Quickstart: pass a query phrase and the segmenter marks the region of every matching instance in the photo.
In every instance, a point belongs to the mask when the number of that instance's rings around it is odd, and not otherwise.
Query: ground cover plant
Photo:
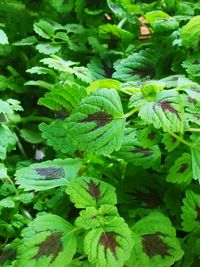
[[[0,266],[29,267],[140,267],[200,267],[200,64],[200,1],[163,0],[159,1],[105,0],[100,1],[82,0],[49,0],[29,1],[1,0],[0,5],[0,127]]]

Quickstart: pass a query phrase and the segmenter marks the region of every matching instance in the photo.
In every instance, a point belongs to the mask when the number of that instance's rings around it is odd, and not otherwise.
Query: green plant
[[[200,187],[200,95],[199,74],[200,66],[198,46],[200,39],[199,27],[200,21],[199,11],[200,5],[199,1],[142,1],[118,0],[96,1],[65,1],[61,0],[21,1],[10,0],[0,2],[0,14],[4,19],[0,25],[0,53],[1,57],[0,94],[0,177],[1,181],[0,194],[0,234],[1,248],[0,265],[18,267],[30,266],[43,267],[73,267],[77,266],[90,267],[131,267],[135,266],[154,267],[185,267],[200,266]]]

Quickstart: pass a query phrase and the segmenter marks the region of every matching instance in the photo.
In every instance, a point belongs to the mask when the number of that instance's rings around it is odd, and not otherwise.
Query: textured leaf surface
[[[175,229],[172,225],[170,221],[166,216],[161,213],[157,212],[152,212],[152,213],[140,220],[134,225],[132,229],[133,233],[133,238],[135,242],[135,245],[132,250],[130,259],[128,261],[128,266],[132,266],[137,267],[142,266],[155,267],[171,266],[178,260],[182,257],[183,253],[180,246],[178,239],[176,238],[176,234]]]
[[[190,48],[188,47],[196,48],[199,42],[200,36],[200,16],[195,16],[184,26],[182,28],[181,34],[181,38],[185,47]]]
[[[199,194],[194,193],[192,190],[188,190],[187,192],[186,190],[186,196],[183,200],[182,213],[181,217],[183,221],[182,224],[183,230],[189,232],[200,226],[200,198]]]
[[[83,209],[80,213],[80,216],[76,219],[75,224],[79,227],[81,227],[87,230],[90,229],[94,229],[111,223],[112,225],[112,221],[114,221],[116,217],[119,217],[119,215],[116,207],[115,207],[111,205],[103,205],[98,209],[97,209],[93,207],[89,207],[84,210]]]
[[[128,128],[130,129],[126,129],[126,133],[123,141],[121,149],[117,152],[115,153],[116,157],[123,159],[128,162],[132,163],[137,166],[143,166],[144,168],[155,167],[159,165],[160,163],[160,159],[161,155],[160,150],[158,145],[153,145],[152,147],[144,148],[140,142],[137,138],[135,130]]]
[[[27,190],[36,190],[38,191],[43,190],[47,190],[56,187],[66,185],[68,181],[76,176],[79,170],[81,163],[79,159],[54,159],[56,160],[33,164],[28,167],[22,168],[18,170],[15,175],[16,177],[16,183],[21,185],[19,186]]]
[[[193,179],[198,180],[200,184],[200,138],[198,138],[191,149],[192,157],[192,165]]]
[[[96,207],[102,205],[108,204],[111,205],[115,205],[117,201],[116,199],[115,188],[111,185],[102,181],[98,180],[94,178],[86,177],[81,177],[83,178],[78,178],[71,181],[67,184],[67,188],[66,191],[70,196],[70,200],[74,203],[77,208]]]
[[[86,236],[84,242],[84,248],[85,252],[88,256],[89,261],[92,263],[96,263],[96,267],[121,267],[124,265],[124,261],[129,257],[131,248],[132,248],[133,242],[131,238],[131,233],[128,227],[121,218],[117,218],[109,224],[104,227],[101,227],[90,231]]]
[[[192,179],[192,162],[191,155],[188,153],[184,153],[182,156],[175,161],[174,165],[170,168],[168,176],[167,175],[166,179],[168,182],[177,183],[190,183]]]
[[[46,93],[43,97],[39,99],[38,104],[43,105],[54,111],[63,111],[61,110],[71,111],[80,101],[85,95],[86,97],[86,90],[82,87],[79,86],[75,84],[71,85],[66,83],[67,84],[62,85],[58,85],[49,92]]]
[[[141,50],[140,52],[132,54],[126,58],[121,60],[121,62],[117,62],[114,67],[115,67],[116,71],[114,72],[112,77],[115,79],[125,82],[130,81],[141,81],[141,79],[145,79],[152,78],[155,76],[155,62],[156,56],[154,51],[150,49],[145,49],[147,50]]]
[[[90,152],[95,152],[99,154],[111,154],[114,150],[118,150],[121,146],[122,140],[124,133],[124,127],[125,121],[122,107],[120,99],[117,93],[114,89],[99,89],[90,96],[83,99],[79,104],[72,112],[69,118],[65,122],[65,128],[68,135],[71,135],[71,139],[73,139],[73,143],[77,149]]]
[[[147,124],[153,124],[155,128],[163,128],[163,131],[168,132],[183,132],[184,122],[184,113],[183,108],[180,97],[177,91],[175,90],[171,90],[169,91],[162,91],[158,92],[155,98],[156,99],[151,99],[142,105],[139,111],[139,115],[143,121]],[[130,100],[130,105],[134,105],[135,98],[133,94],[133,96]]]
[[[70,263],[76,251],[76,240],[72,232],[73,228],[70,223],[61,218],[56,215],[47,214],[45,215],[41,215],[31,222],[27,228],[23,230],[22,234],[23,238],[23,244],[19,248],[19,259],[14,266],[19,267],[24,266],[37,267],[54,267],[61,266],[65,267]]]

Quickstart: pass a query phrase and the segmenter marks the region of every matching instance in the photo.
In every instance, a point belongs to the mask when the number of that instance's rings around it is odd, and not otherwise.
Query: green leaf
[[[128,266],[132,266],[137,267],[142,266],[155,267],[171,266],[183,256],[183,251],[182,251],[178,240],[176,237],[176,232],[170,221],[166,216],[159,212],[151,212],[150,214],[137,222],[136,222],[132,228],[133,233],[133,237],[135,244],[131,253],[131,256],[128,261]]]
[[[48,65],[49,68],[52,68],[59,71],[64,72],[71,73],[72,75],[73,71],[73,70],[71,66],[78,64],[75,62],[69,61],[71,60],[66,61],[59,57],[55,55],[53,55],[49,58],[45,58],[41,60],[40,60],[43,64]]]
[[[0,124],[0,159],[4,159],[3,160],[6,158],[7,152],[11,151],[15,148],[16,142],[16,137],[15,135],[6,125]]]
[[[43,97],[39,99],[38,103],[39,105],[43,105],[52,110],[57,111],[66,110],[66,112],[70,111],[77,106],[77,105],[80,101],[80,100],[86,96],[86,90],[82,87],[75,84],[70,84],[66,83],[63,85],[58,85],[54,87],[51,91],[46,93]]]
[[[15,175],[16,179],[16,183],[20,185],[20,188],[24,188],[26,190],[34,190],[38,191],[42,190],[46,190],[60,186],[63,186],[67,184],[69,180],[75,178],[80,168],[81,163],[79,159],[54,159],[56,160],[33,164],[28,167],[20,168],[22,169],[17,170]]]
[[[69,118],[65,120],[64,126],[68,135],[71,136],[72,143],[78,149],[82,151],[91,152],[95,152],[99,154],[110,154],[115,150],[119,150],[121,146],[124,133],[125,120],[121,103],[119,96],[115,89],[105,89],[96,90],[92,95],[84,98],[72,112]]]
[[[182,209],[182,213],[181,217],[183,221],[182,222],[182,226],[184,231],[189,232],[195,229],[200,227],[200,198],[199,194],[194,193],[192,190],[187,190],[186,192],[186,196],[183,200],[183,204],[184,204],[181,209]]]
[[[124,222],[122,218],[116,218],[111,223],[103,227],[100,227],[96,229],[91,230],[86,236],[84,240],[84,250],[88,257],[89,262],[93,263],[100,267],[111,267],[115,266],[118,267],[122,267],[125,261],[129,258],[131,249],[133,245],[133,242],[131,238],[131,233],[128,227]]]
[[[193,54],[187,58],[187,59],[183,61],[182,66],[186,69],[187,73],[193,77],[199,77],[200,75],[200,61],[198,60],[199,58],[199,53],[194,53],[196,54]]]
[[[65,267],[70,263],[76,251],[77,246],[77,242],[75,237],[73,233],[73,227],[68,222],[56,215],[45,214],[40,216],[39,216],[30,223],[28,227],[24,229],[22,233],[23,239],[23,243],[19,246],[18,251],[18,259],[15,265],[17,267],[30,265],[29,266],[41,267],[39,266],[48,267],[56,267],[61,266]]]
[[[67,186],[66,192],[70,195],[70,200],[76,205],[74,206],[78,208],[95,207],[108,204],[109,205],[115,205],[117,201],[116,199],[115,188],[109,184],[94,178],[86,177],[82,177],[73,180],[68,183]]]
[[[166,13],[160,10],[155,10],[157,11],[153,11],[146,13],[144,17],[145,17],[145,18],[151,25],[152,26],[157,20],[162,19],[167,19],[171,17]]]
[[[161,155],[159,147],[160,146],[154,145],[150,148],[144,148],[138,140],[134,129],[128,128],[127,130],[126,128],[125,136],[121,147],[119,151],[114,154],[117,158],[121,158],[127,162],[133,163],[136,166],[143,166],[144,168],[148,168],[152,167],[155,168],[159,166],[160,162]]]
[[[138,114],[141,119],[147,124],[153,124],[154,127],[158,129],[161,128],[166,132],[183,132],[184,126],[184,114],[183,105],[180,97],[177,91],[172,89],[172,90],[158,92],[156,96],[147,96],[145,103],[141,106]],[[141,93],[137,93],[131,97],[130,102],[130,107],[134,107],[138,103],[142,102],[144,97]]]
[[[49,125],[42,123],[39,126],[39,128],[42,132],[42,137],[47,140],[47,143],[48,145],[53,147],[55,151],[60,151],[64,153],[76,151],[77,147],[73,142],[72,139],[73,136],[69,135],[64,126],[64,124],[66,119],[62,120],[63,116],[62,112],[58,117],[61,117],[61,119],[58,119],[54,121]],[[64,114],[64,118],[66,116],[65,112]]]
[[[5,45],[5,44],[9,44],[8,39],[6,33],[2,30],[0,28],[0,44]]]
[[[183,44],[186,48],[197,48],[200,38],[200,16],[193,16],[190,21],[184,26],[182,28],[180,37],[181,37]]]
[[[38,41],[36,37],[34,36],[29,36],[27,37],[22,39],[16,42],[12,43],[12,45],[17,46],[30,46],[34,44]]]
[[[44,54],[49,55],[55,54],[61,50],[61,46],[59,44],[47,43],[41,43],[37,45],[36,44],[36,48],[39,52],[40,53]]]
[[[200,138],[198,138],[193,144],[192,149],[191,147],[192,159],[192,167],[193,179],[198,180],[199,184],[200,182]]]
[[[178,183],[185,183],[189,184],[191,182],[192,178],[192,162],[191,155],[188,153],[183,153],[182,156],[175,161],[174,165],[170,168],[168,176],[167,175],[166,180],[167,182]]]
[[[112,78],[119,80],[123,82],[132,81],[140,81],[145,79],[153,78],[155,75],[155,69],[157,57],[157,55],[155,51],[151,49],[148,49],[144,50],[140,50],[140,52],[136,53],[134,53],[126,58],[122,59],[119,63],[118,60],[114,65],[115,70],[116,70],[113,74]]]
[[[103,205],[98,209],[97,209],[93,207],[88,207],[84,210],[81,211],[78,218],[76,219],[75,223],[77,226],[82,228],[86,230],[93,229],[109,224],[112,224],[112,220],[113,222],[117,216],[118,217],[119,215],[116,207],[109,205]]]
[[[93,92],[98,89],[103,88],[112,88],[118,91],[119,91],[120,87],[120,83],[121,84],[119,81],[111,79],[100,79],[102,80],[97,80],[92,82],[87,88],[87,93],[89,94]]]
[[[34,31],[40,36],[46,39],[51,39],[54,34],[54,30],[50,23],[44,20],[41,20],[35,23],[34,24]]]

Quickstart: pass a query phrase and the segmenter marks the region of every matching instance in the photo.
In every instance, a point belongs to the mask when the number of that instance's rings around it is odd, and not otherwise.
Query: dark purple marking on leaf
[[[141,201],[145,203],[147,208],[152,209],[154,209],[158,207],[161,203],[161,198],[158,192],[155,191],[151,189],[151,191],[147,192],[143,192],[136,190],[133,192],[127,192],[127,194],[131,196],[135,199],[139,201]]]
[[[58,168],[54,167],[48,167],[44,168],[36,168],[35,170],[37,173],[38,174],[42,176],[46,176],[45,177],[46,180],[59,179],[65,177],[65,172],[63,168],[61,167]]]
[[[87,118],[83,119],[81,122],[87,123],[91,122],[95,122],[96,123],[96,127],[92,129],[95,130],[99,128],[103,127],[112,120],[112,116],[107,113],[108,112],[102,111],[98,111],[100,112],[97,112],[93,114],[89,114]]]
[[[131,151],[135,153],[140,153],[145,155],[143,156],[149,156],[153,154],[152,150],[151,150],[148,148],[143,148],[139,146],[135,146],[133,150]]]
[[[198,119],[199,121],[200,119],[200,115],[195,115],[194,117]]]
[[[189,166],[189,164],[187,163],[186,163],[182,164],[182,165],[178,171],[178,173],[184,173]]]
[[[200,223],[200,207],[196,207],[197,216],[196,217],[196,221],[199,221]]]
[[[103,245],[104,249],[104,254],[106,258],[106,250],[109,249],[115,257],[116,255],[116,249],[117,247],[121,247],[121,246],[117,241],[116,239],[117,235],[115,232],[103,232],[101,235],[101,236],[99,240],[99,244]]]
[[[2,252],[1,250],[0,261],[0,266],[1,266],[8,261],[11,262],[16,258],[16,249],[12,248],[8,248],[4,249]]]
[[[96,202],[101,198],[100,185],[100,183],[96,183],[98,184],[94,183],[90,178],[90,181],[88,182],[86,182],[88,186],[88,189],[85,190],[94,198]]]
[[[147,76],[151,78],[152,78],[156,75],[155,74],[154,70],[150,69],[135,69],[131,70],[130,74],[134,76],[136,75],[142,78],[147,77]]]
[[[69,116],[69,112],[67,110],[61,109],[63,110],[55,111],[55,118],[58,119],[63,120],[67,117]]]
[[[194,98],[188,97],[187,99],[189,103],[191,103],[195,105],[197,102]]]
[[[170,255],[167,250],[171,248],[162,240],[160,236],[163,236],[163,234],[159,232],[155,232],[157,233],[151,234],[142,235],[142,243],[144,251],[147,255],[151,258],[157,255],[159,255],[164,258],[166,256],[170,256]]]
[[[51,256],[51,260],[50,263],[51,263],[55,260],[59,253],[59,252],[63,251],[63,245],[61,239],[63,235],[63,233],[61,232],[55,232],[48,236],[47,236],[45,240],[39,244],[36,245],[39,247],[37,254],[33,257],[33,259],[38,260],[43,256],[47,256],[47,257]]]
[[[179,115],[177,110],[176,110],[172,107],[171,103],[167,102],[161,102],[157,104],[164,110],[167,110],[174,114],[180,119]]]
[[[156,136],[157,135],[153,132],[151,132],[148,134],[148,137],[150,140],[154,140]]]
[[[167,81],[178,81],[179,77],[172,77],[172,78]]]
[[[105,76],[108,78],[111,78],[113,73],[115,72],[113,71],[115,71],[113,67],[109,67],[108,65],[103,62],[102,63],[103,67]]]

